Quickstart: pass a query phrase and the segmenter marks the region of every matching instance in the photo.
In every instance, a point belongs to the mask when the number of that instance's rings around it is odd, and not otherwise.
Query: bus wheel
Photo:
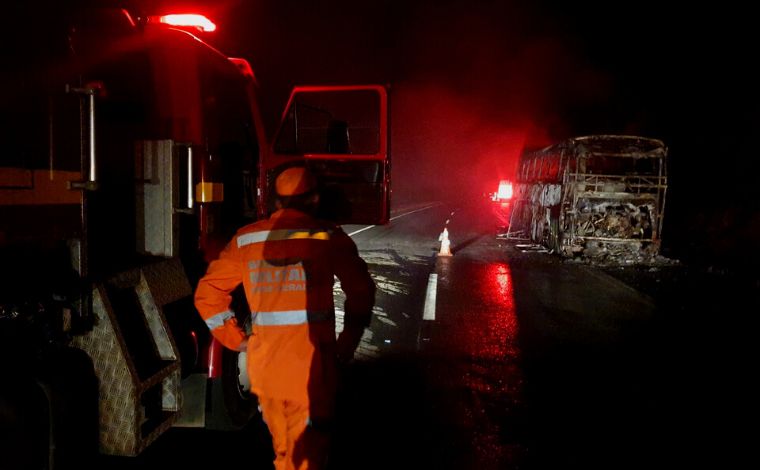
[[[222,369],[221,378],[211,379],[210,388],[210,410],[206,416],[206,428],[216,430],[238,430],[245,426],[258,412],[258,402],[256,398],[251,392],[245,362],[246,354],[224,348],[222,354]]]

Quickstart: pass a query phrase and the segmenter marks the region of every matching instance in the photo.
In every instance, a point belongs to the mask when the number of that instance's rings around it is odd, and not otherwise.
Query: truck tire
[[[37,354],[38,363],[27,363],[27,370],[10,375],[15,378],[0,390],[0,466],[3,470],[29,469],[54,470],[90,469],[98,452],[98,383],[89,357],[81,350],[65,347],[55,347]]]
[[[206,429],[228,431],[241,429],[253,419],[258,413],[258,402],[255,396],[250,392],[250,388],[247,384],[247,372],[244,365],[241,361],[245,358],[245,353],[241,353],[224,348],[222,354],[222,370],[221,377],[214,379],[210,379],[209,390],[209,408],[206,415]]]
[[[42,389],[35,383],[17,377],[12,384],[0,390],[0,455],[3,461],[2,468],[8,470],[22,470],[30,468],[43,469],[48,469],[50,443],[52,439],[49,417],[49,403]]]
[[[91,359],[84,351],[76,348],[64,347],[50,352],[50,358],[46,362],[49,367],[45,374],[46,382],[43,388],[48,396],[51,412],[50,416],[52,421],[51,432],[52,445],[51,470],[88,469],[92,467],[98,454],[99,431],[98,408],[99,395],[98,382]]]

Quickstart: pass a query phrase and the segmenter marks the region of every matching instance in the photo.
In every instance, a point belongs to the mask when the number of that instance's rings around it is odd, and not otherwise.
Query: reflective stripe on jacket
[[[196,307],[216,338],[230,349],[237,349],[245,337],[230,310],[231,292],[242,282],[252,314],[252,334],[247,343],[249,373],[253,392],[262,397],[296,400],[309,404],[308,396],[318,400],[323,396],[328,402],[335,389],[335,321],[333,297],[334,280],[336,275],[346,296],[345,310],[347,323],[368,325],[374,301],[375,286],[368,272],[366,263],[360,258],[355,243],[340,228],[291,209],[282,209],[267,219],[243,227],[210,265],[206,274],[199,282],[195,296]]]

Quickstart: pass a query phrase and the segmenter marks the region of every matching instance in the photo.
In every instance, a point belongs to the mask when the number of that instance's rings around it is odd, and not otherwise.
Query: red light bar
[[[168,15],[163,15],[156,18],[157,22],[173,26],[182,27],[193,27],[205,32],[212,32],[216,30],[217,26],[204,15],[196,14],[170,14]]]

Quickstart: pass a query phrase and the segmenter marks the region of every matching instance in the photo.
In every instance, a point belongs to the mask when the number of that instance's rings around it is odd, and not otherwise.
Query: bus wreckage
[[[635,136],[605,135],[594,135],[569,139],[543,149],[527,151],[521,156],[518,169],[515,203],[510,222],[509,235],[526,238],[568,258],[583,258],[591,261],[647,264],[659,260],[667,183],[666,165],[667,148],[661,140]]]

